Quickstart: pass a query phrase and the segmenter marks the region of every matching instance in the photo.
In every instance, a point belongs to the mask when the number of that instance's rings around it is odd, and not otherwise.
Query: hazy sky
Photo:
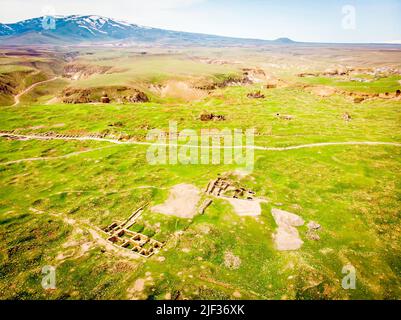
[[[401,0],[241,0],[106,0],[0,0],[0,22],[8,23],[39,16],[49,11],[53,11],[58,15],[81,14],[100,15],[143,25],[183,31],[187,31],[250,38],[271,39],[286,37],[299,41],[332,42],[387,42],[396,41],[401,42]]]

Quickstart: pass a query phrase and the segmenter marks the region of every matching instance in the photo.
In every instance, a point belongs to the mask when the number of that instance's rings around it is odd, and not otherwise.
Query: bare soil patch
[[[297,250],[302,246],[303,242],[300,238],[298,232],[299,231],[295,228],[301,226],[305,223],[303,219],[297,215],[283,210],[273,208],[271,212],[275,221],[278,226],[277,230],[273,237],[275,241],[276,246],[279,251]]]
[[[173,187],[170,191],[168,199],[162,204],[153,207],[150,209],[154,212],[160,213],[168,215],[172,215],[183,218],[190,218],[194,217],[197,213],[197,205],[200,200],[200,191],[194,186],[190,184],[180,184]]]
[[[134,291],[139,292],[143,291],[145,283],[146,282],[142,279],[137,279],[134,284],[134,288],[133,286]]]
[[[192,87],[189,83],[182,81],[174,81],[172,80],[168,82],[163,86],[153,86],[150,88],[154,93],[158,94],[163,98],[176,98],[181,99],[185,101],[191,101],[200,100],[208,96],[208,92],[199,88]]]
[[[248,200],[239,199],[224,197],[224,199],[228,201],[232,206],[236,214],[240,216],[257,216],[261,215],[261,203],[266,203],[267,201],[262,199],[258,199]]]
[[[237,256],[236,256],[230,251],[226,251],[224,255],[224,264],[227,268],[232,269],[237,269],[240,267],[241,263],[241,259]]]
[[[329,97],[335,94],[337,91],[336,89],[332,87],[322,86],[318,86],[314,87],[307,87],[307,91],[311,92],[312,93],[321,97]]]
[[[133,87],[117,86],[112,87],[83,88],[75,88],[71,87],[67,88],[62,92],[60,100],[64,103],[78,104],[83,103],[107,103],[113,102],[120,103],[131,103],[148,102],[149,100],[148,96],[143,92]],[[105,100],[107,97],[107,102]]]

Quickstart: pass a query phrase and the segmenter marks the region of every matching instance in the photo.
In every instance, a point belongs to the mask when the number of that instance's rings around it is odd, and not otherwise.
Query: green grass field
[[[82,58],[82,60],[77,60],[77,63],[86,63],[90,65],[108,67],[113,68],[105,74],[94,75],[87,79],[83,79],[76,82],[74,86],[82,88],[114,85],[123,85],[139,83],[160,83],[167,80],[176,79],[200,78],[211,76],[218,74],[236,73],[238,71],[235,67],[205,64],[191,59],[184,55],[153,55],[145,56],[131,55],[115,56],[115,54],[105,55],[102,52],[88,58]]]
[[[262,204],[262,215],[256,218],[238,216],[227,201],[217,198],[204,214],[187,219],[153,213],[149,208],[166,200],[171,186],[183,183],[193,184],[201,190],[218,175],[240,169],[237,165],[150,165],[146,159],[147,145],[124,144],[120,145],[99,141],[28,140],[23,141],[0,138],[0,299],[331,299],[401,299],[401,219],[400,212],[401,190],[401,147],[388,145],[337,145],[282,151],[256,150],[254,170],[238,182],[269,202]],[[169,121],[177,121],[179,130],[192,128],[198,132],[203,128],[256,129],[255,144],[259,146],[283,147],[322,142],[354,142],[363,141],[401,143],[400,101],[377,99],[354,104],[341,94],[322,99],[295,86],[261,90],[266,99],[248,99],[247,94],[260,89],[260,85],[229,87],[215,90],[208,98],[185,103],[179,100],[158,98],[148,103],[128,104],[45,104],[69,82],[58,81],[37,87],[15,107],[0,107],[0,130],[16,130],[20,135],[46,132],[87,135],[95,133],[124,134],[143,142],[150,128],[168,129]],[[94,76],[75,84],[82,87],[126,83],[132,79],[153,79],[161,74],[165,77],[210,77],[216,74],[231,74],[236,68],[195,63],[173,58],[141,57],[136,61],[110,53],[90,61],[107,65],[119,58],[118,68],[129,68],[127,72]],[[159,253],[147,259],[134,256],[128,257],[108,249],[93,233],[115,221],[122,221],[143,203],[150,203],[132,229],[167,243]],[[306,222],[317,221],[322,227],[319,241],[308,240],[306,224],[298,229],[304,245],[297,251],[277,251],[273,239],[277,227],[270,212],[273,207],[299,214]],[[352,264],[356,269],[357,281],[356,290],[346,290],[341,287],[343,265]],[[56,267],[56,290],[43,290],[41,269],[46,264]],[[377,92],[392,88],[397,79],[389,78],[366,88]],[[204,111],[224,115],[226,121],[202,122],[197,117]],[[338,85],[348,90],[364,91],[358,86],[317,78],[313,84]],[[228,251],[240,258],[238,269],[227,267],[223,260]],[[293,116],[292,120],[281,120],[276,113]],[[348,123],[341,118],[345,111],[353,117]]]
[[[372,79],[372,82],[358,82],[340,79],[323,77],[306,78],[302,79],[304,83],[315,85],[323,85],[335,87],[346,91],[355,92],[378,93],[394,92],[398,89],[400,89],[400,84],[401,76],[390,76],[374,80],[376,79]],[[355,78],[366,78],[366,75],[360,75]]]

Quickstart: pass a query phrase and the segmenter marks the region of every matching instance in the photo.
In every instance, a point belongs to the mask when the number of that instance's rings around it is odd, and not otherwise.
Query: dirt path
[[[52,157],[38,157],[21,159],[0,163],[0,165],[4,165],[15,164],[25,162],[39,161],[48,160],[54,160],[67,158],[78,155],[108,148],[112,147],[110,146],[105,146],[107,147],[103,147],[87,150],[74,152],[64,155]]]
[[[363,145],[376,146],[383,145],[401,147],[401,143],[389,142],[383,142],[361,141],[351,141],[349,142],[334,142],[316,143],[300,145],[296,146],[284,147],[264,147],[254,146],[255,151],[256,150],[277,151],[283,151],[299,149],[310,148],[319,147],[332,146],[359,145]]]
[[[15,106],[19,104],[21,96],[22,96],[27,93],[34,88],[39,85],[53,81],[57,79],[59,79],[59,77],[54,77],[54,78],[43,81],[38,82],[33,84],[18,94],[14,96],[14,104],[11,106]]]
[[[209,146],[209,148],[214,149],[250,149],[266,151],[285,151],[299,149],[320,147],[333,146],[359,145],[374,146],[386,145],[389,146],[401,147],[401,143],[391,142],[369,141],[351,141],[347,142],[327,142],[306,144],[286,147],[276,147],[254,146],[236,146],[232,147],[222,146]],[[171,146],[167,143],[140,142],[131,140],[127,141],[120,141],[116,139],[101,138],[88,136],[76,137],[65,137],[33,135],[26,135],[10,133],[0,132],[0,137],[12,137],[29,140],[60,140],[91,141],[107,142],[115,144],[126,145],[132,144],[135,145],[139,145]],[[202,147],[190,146],[185,146],[191,148],[200,148]],[[181,146],[178,144],[172,144],[172,146]]]

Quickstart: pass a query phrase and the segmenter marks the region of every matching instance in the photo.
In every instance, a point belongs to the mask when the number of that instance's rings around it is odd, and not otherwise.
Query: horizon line
[[[200,32],[196,32],[181,30],[175,30],[167,28],[147,26],[139,24],[125,20],[114,18],[96,14],[69,14],[67,15],[48,15],[47,17],[63,18],[72,17],[96,17],[103,18],[115,21],[129,24],[135,26],[153,29],[165,30],[167,31],[180,32],[194,34],[214,36],[235,39],[252,40],[257,41],[276,42],[279,40],[290,40],[290,43],[285,43],[286,45],[297,44],[314,44],[351,45],[401,45],[401,40],[395,40],[380,42],[381,41],[361,42],[329,42],[325,41],[321,42],[311,41],[298,41],[286,36],[279,37],[275,39],[267,39],[247,37],[227,35],[217,34],[213,34]],[[40,16],[36,16],[14,22],[6,23],[0,22],[0,24],[6,25],[15,24],[30,20],[39,19],[47,16],[45,14]]]

